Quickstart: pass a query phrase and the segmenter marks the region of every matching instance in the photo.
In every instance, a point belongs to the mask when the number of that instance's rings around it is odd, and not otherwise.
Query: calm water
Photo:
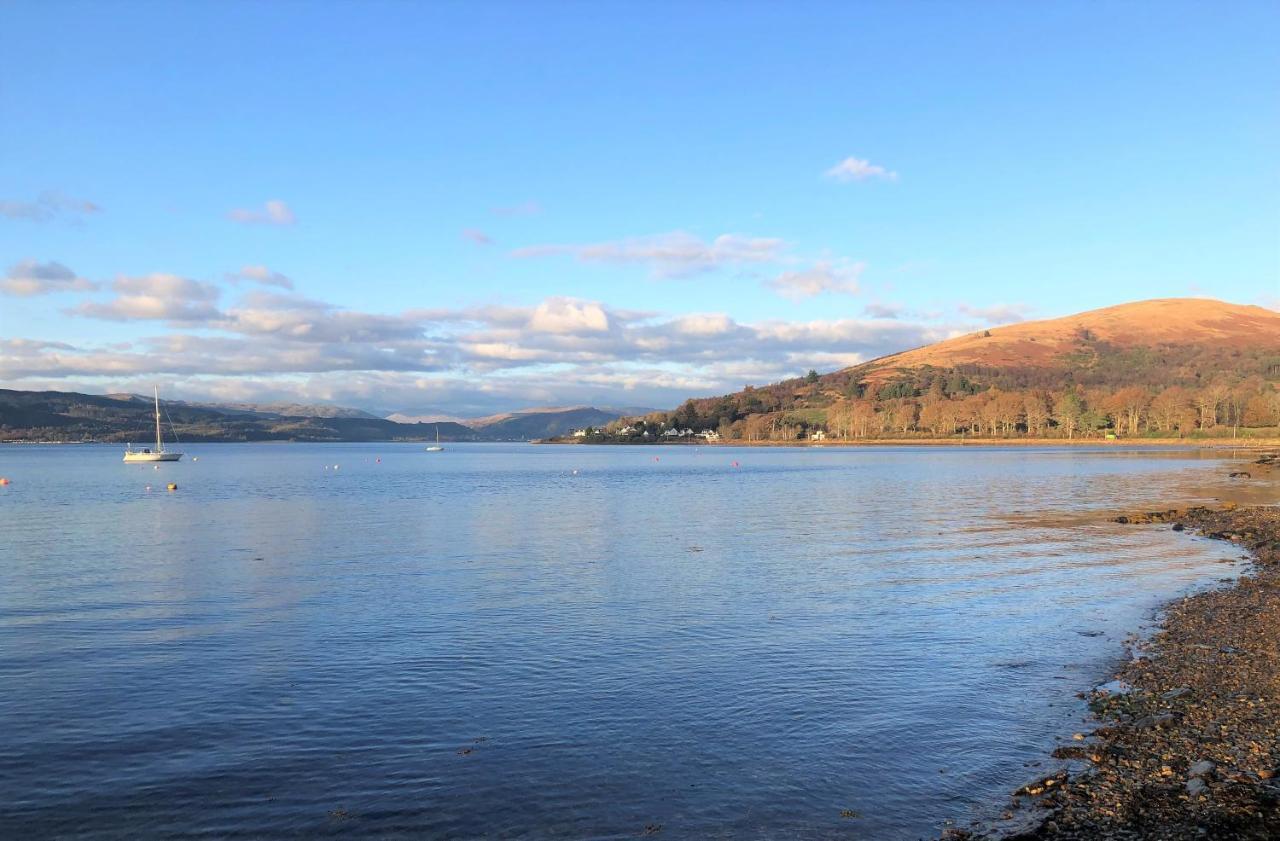
[[[1101,676],[1161,600],[1229,574],[1238,550],[1158,528],[1109,526],[1099,512],[1214,495],[1229,462],[1192,454],[969,449],[726,449],[451,445],[444,454],[386,445],[190,445],[186,461],[160,469],[120,464],[119,447],[4,447],[0,458],[0,570],[0,838],[63,836],[630,838],[661,824],[661,838],[932,838],[946,818],[964,818],[1033,775],[1056,739],[1080,729],[1077,692]]]

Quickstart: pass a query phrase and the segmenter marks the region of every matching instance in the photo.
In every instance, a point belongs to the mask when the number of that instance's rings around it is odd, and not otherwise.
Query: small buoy
[[[333,467],[333,468],[335,471],[339,469],[339,465],[335,464]]]
[[[170,491],[174,491],[178,489],[177,483],[168,483],[166,487]]]
[[[198,461],[198,457],[193,456],[192,461],[194,462]]]
[[[740,466],[738,461],[734,460],[731,464],[731,466],[736,468]]]
[[[10,480],[8,478],[4,477],[0,477],[0,485],[6,485],[10,484]]]
[[[654,459],[655,462],[659,462],[660,461],[660,457],[655,456]]]
[[[145,491],[149,492],[153,490],[151,485],[147,485],[146,487],[145,485]]]
[[[155,470],[159,470],[160,468],[161,467],[157,464],[158,465],[153,465],[153,469]]]
[[[382,461],[380,457],[377,458],[376,459],[376,463],[382,463],[380,462]]]
[[[573,475],[577,476],[579,471],[576,469],[573,470],[572,471],[572,475]]]

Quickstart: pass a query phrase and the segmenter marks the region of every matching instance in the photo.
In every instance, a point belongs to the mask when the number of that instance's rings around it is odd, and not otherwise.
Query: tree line
[[[1264,376],[1221,376],[1200,385],[1104,387],[1071,382],[1052,388],[1037,387],[1011,388],[979,382],[960,369],[932,369],[909,372],[884,382],[858,380],[856,371],[818,377],[815,373],[760,389],[751,388],[725,397],[687,401],[675,411],[649,415],[633,428],[717,430],[723,440],[784,441],[808,439],[816,434],[833,439],[984,437],[991,438],[1058,438],[1219,436],[1261,430],[1280,434],[1280,390]]]

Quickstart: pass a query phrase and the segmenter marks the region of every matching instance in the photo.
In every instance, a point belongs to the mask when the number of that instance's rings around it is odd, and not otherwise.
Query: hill
[[[467,422],[481,436],[491,440],[532,440],[567,435],[573,430],[588,427],[601,427],[625,416],[650,410],[600,408],[582,406],[565,408],[547,408],[502,414]]]
[[[867,366],[866,378],[883,380],[898,372],[926,367],[1014,370],[1096,371],[1110,382],[1115,374],[1104,363],[1115,357],[1127,361],[1149,352],[1161,355],[1164,361],[1197,362],[1205,370],[1233,366],[1241,353],[1269,348],[1271,353],[1280,352],[1280,313],[1256,306],[1237,305],[1208,299],[1159,299],[1115,306],[1056,319],[1015,324],[974,333],[875,360]]]
[[[481,439],[497,441],[522,441],[566,435],[574,429],[603,425],[626,416],[649,413],[655,410],[634,407],[624,408],[600,408],[588,406],[538,407],[461,421]],[[387,417],[402,422],[434,422],[435,416],[410,410],[403,410]]]
[[[329,416],[292,415],[249,408],[242,403],[227,407],[176,402],[161,404],[180,441],[355,441],[434,440],[438,426],[441,438],[448,441],[477,440],[476,432],[458,423],[404,424],[364,415],[356,410],[332,410]],[[153,438],[153,408],[150,401],[130,395],[94,395],[70,392],[32,392],[0,389],[0,441],[64,441],[145,442]]]
[[[1251,428],[1269,429],[1280,425],[1280,312],[1206,299],[1162,299],[1125,304],[1055,319],[992,328],[891,355],[825,375],[816,374],[718,397],[689,400],[674,412],[646,418],[634,434],[650,431],[649,441],[666,429],[715,430],[727,440],[794,440],[815,437],[839,438],[985,436],[991,437],[1211,435]]]

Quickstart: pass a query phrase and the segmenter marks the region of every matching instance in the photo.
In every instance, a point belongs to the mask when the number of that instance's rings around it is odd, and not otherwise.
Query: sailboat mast
[[[156,452],[162,451],[161,428],[161,418],[158,400],[158,386],[155,386],[155,414],[156,436]]]

